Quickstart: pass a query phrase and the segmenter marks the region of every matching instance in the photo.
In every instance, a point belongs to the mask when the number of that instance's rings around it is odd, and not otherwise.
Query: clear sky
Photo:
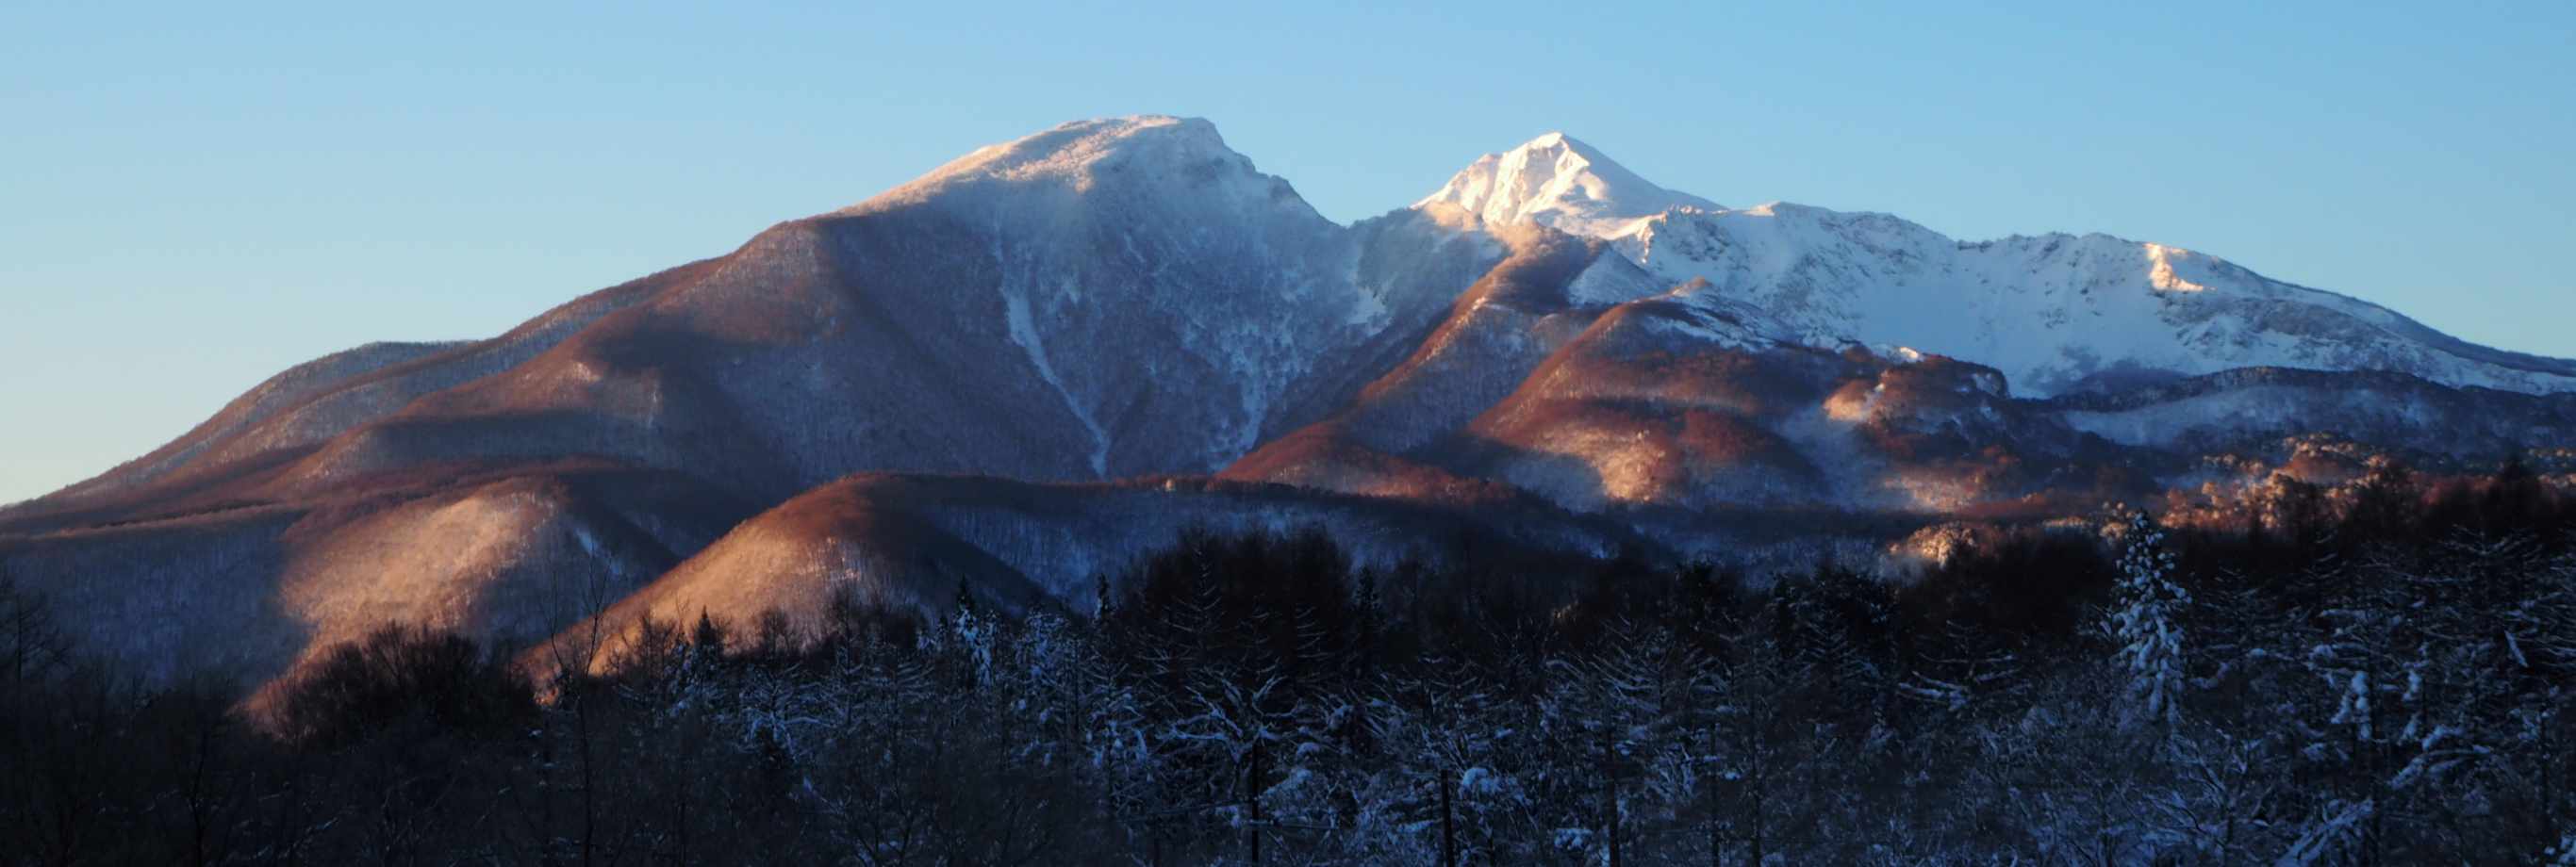
[[[1472,159],[1555,128],[1583,138],[1655,182],[1737,206],[1776,200],[1899,214],[1965,240],[2044,231],[2097,231],[2209,251],[2275,277],[2376,300],[2464,338],[2513,349],[2576,357],[2576,16],[2568,0],[2524,3],[1608,4],[1559,0],[1392,10],[1379,3],[1109,5],[1074,3],[610,4],[0,4],[0,502],[34,496],[155,448],[280,368],[360,342],[485,337],[586,290],[729,249],[768,224],[853,203],[975,147],[1083,117],[1151,112],[1203,116],[1266,171],[1286,177],[1325,215],[1344,222],[1406,205]]]

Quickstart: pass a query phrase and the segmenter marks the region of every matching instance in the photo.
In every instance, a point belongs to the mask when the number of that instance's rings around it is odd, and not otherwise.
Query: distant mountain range
[[[1581,141],[1554,132],[1475,162],[1412,207],[1346,226],[1322,218],[1283,180],[1259,172],[1205,121],[1149,116],[1074,123],[972,153],[854,207],[776,225],[732,252],[579,297],[489,341],[367,345],[282,372],[172,443],[90,480],[0,512],[0,568],[55,597],[84,638],[161,674],[207,664],[260,684],[379,622],[399,618],[524,643],[638,613],[810,616],[833,593],[936,609],[962,579],[1006,605],[1073,597],[1182,528],[1332,528],[1366,556],[1389,560],[1455,543],[1591,556],[1617,549],[1718,556],[1751,543],[1760,514],[1855,516],[1919,525],[1960,517],[2036,519],[2212,482],[2215,456],[2275,462],[2314,434],[2425,460],[2476,461],[2576,438],[2576,363],[2475,346],[2358,299],[2281,283],[2196,251],[2087,234],[1959,242],[1895,217],[1778,203],[1735,210],[1653,185]]]

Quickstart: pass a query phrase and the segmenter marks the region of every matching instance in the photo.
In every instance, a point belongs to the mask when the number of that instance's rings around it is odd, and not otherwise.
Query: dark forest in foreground
[[[2140,514],[2110,513],[2096,526],[2003,531],[1910,582],[1884,582],[1832,563],[1774,576],[1609,559],[1578,575],[1530,574],[1506,562],[1362,571],[1324,537],[1184,537],[1071,611],[1001,616],[961,586],[958,612],[936,620],[848,608],[825,635],[792,635],[780,623],[661,623],[618,653],[616,674],[526,676],[509,652],[401,626],[340,649],[256,723],[234,710],[232,684],[129,685],[57,638],[38,597],[0,587],[0,859],[29,864],[923,864],[2576,863],[2576,498],[2520,470],[2433,486],[2385,466],[2346,498],[2311,498],[2235,528],[2161,528]]]

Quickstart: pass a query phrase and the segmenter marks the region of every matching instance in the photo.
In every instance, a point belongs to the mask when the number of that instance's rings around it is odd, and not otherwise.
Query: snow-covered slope
[[[981,149],[910,183],[832,216],[844,219],[915,219],[934,214],[975,230],[988,245],[1009,342],[1079,423],[1090,441],[1089,470],[1095,477],[1157,469],[1206,468],[1252,448],[1290,392],[1335,348],[1357,342],[1388,322],[1390,310],[1375,292],[1356,284],[1358,249],[1347,230],[1321,217],[1282,179],[1260,173],[1204,120],[1149,116],[1070,124],[1013,142]],[[1177,451],[1158,441],[1153,454],[1117,454],[1119,441],[1172,425],[1195,429]]]
[[[1505,154],[1483,157],[1424,202],[1466,202],[1496,224],[1533,223],[1610,240],[1622,254],[1670,286],[1696,277],[1792,326],[1802,342],[1826,348],[1851,341],[1884,349],[1902,347],[1975,361],[2005,371],[2017,393],[2040,395],[2099,390],[2247,366],[2402,372],[2445,384],[2541,393],[2576,389],[2576,362],[2499,351],[2451,338],[2387,309],[2348,297],[2275,281],[2219,258],[2189,250],[2098,235],[2047,235],[1968,244],[1892,216],[1777,203],[1732,211],[1679,201],[1590,149],[1552,133]]]
[[[1452,177],[1442,188],[1414,204],[1418,208],[1436,204],[1455,206],[1497,225],[1535,223],[1580,235],[1605,236],[1622,233],[1636,220],[1680,208],[1714,211],[1720,206],[1698,197],[1661,188],[1616,163],[1591,146],[1558,132],[1550,132],[1507,152],[1484,155]]]
[[[2576,393],[2536,395],[2480,389],[2452,389],[2408,375],[2387,373],[2332,373],[2274,368],[2245,368],[2113,393],[2070,395],[2042,402],[2050,412],[2075,427],[2123,445],[2183,452],[2227,452],[2292,435],[2324,433],[2380,448],[2427,455],[2497,455],[2576,440]]]

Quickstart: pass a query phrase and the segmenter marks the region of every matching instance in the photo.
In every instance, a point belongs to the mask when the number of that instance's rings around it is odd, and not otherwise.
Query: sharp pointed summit
[[[1438,204],[1456,206],[1497,225],[1537,223],[1581,235],[1613,235],[1620,225],[1681,207],[1716,211],[1722,207],[1703,198],[1663,188],[1628,170],[1591,145],[1560,132],[1548,132],[1506,152],[1485,155],[1455,175],[1439,190],[1416,203],[1417,208]]]

